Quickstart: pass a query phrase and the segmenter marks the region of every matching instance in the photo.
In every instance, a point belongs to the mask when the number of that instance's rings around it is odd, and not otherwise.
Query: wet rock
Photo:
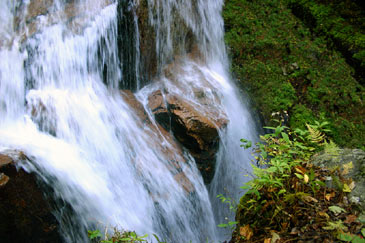
[[[340,150],[331,153],[327,153],[323,152],[314,156],[312,159],[312,164],[318,165],[322,167],[333,168],[338,166],[342,170],[347,170],[343,172],[345,179],[349,179],[354,180],[355,186],[351,192],[348,197],[352,202],[357,202],[358,205],[362,213],[361,214],[365,215],[365,151],[358,149],[338,149]]]
[[[16,4],[17,7],[14,19],[14,25],[17,32],[21,37],[23,44],[29,38],[40,31],[45,27],[60,23],[66,23],[71,31],[74,33],[82,33],[83,29],[88,26],[88,24],[93,16],[93,14],[98,12],[105,7],[113,3],[111,0],[94,0],[94,2],[83,3],[76,1],[66,1],[64,8],[59,8],[54,0],[30,0],[28,5],[18,0]],[[92,13],[86,16],[86,12]]]
[[[191,182],[181,170],[180,164],[186,162],[181,146],[177,143],[172,135],[163,127],[158,124],[153,124],[149,118],[142,104],[137,100],[135,96],[131,91],[127,90],[121,90],[120,92],[124,100],[138,117],[140,118],[141,123],[140,125],[145,127],[145,132],[150,135],[149,146],[160,152],[159,154],[163,155],[169,163],[169,167],[168,168],[173,175],[175,180],[179,183],[186,193],[191,193],[195,191],[195,189]]]
[[[55,117],[55,113],[52,109],[52,107],[47,107],[40,97],[39,98],[35,92],[32,92],[33,95],[29,95],[27,101],[27,109],[33,122],[38,125],[38,128],[42,131],[48,133],[52,135],[56,135],[57,126]]]
[[[137,99],[131,90],[121,90],[120,93],[122,96],[124,100],[134,112],[140,119],[143,123],[147,123],[149,124],[151,123],[147,114],[143,106]]]
[[[4,154],[0,154],[0,228],[1,242],[38,242],[42,243],[49,242],[62,242],[58,230],[58,223],[52,212],[48,199],[45,198],[43,191],[37,182],[35,175],[27,173],[22,169],[17,169],[12,158]],[[19,156],[25,156],[21,154]],[[6,182],[4,183],[4,177]]]
[[[26,18],[26,22],[30,22],[35,18],[41,15],[44,15],[48,13],[48,9],[53,5],[53,0],[32,0],[28,5]]]
[[[205,182],[209,183],[214,175],[215,161],[215,155],[218,150],[219,140],[218,130],[223,128],[227,125],[228,121],[221,117],[216,116],[215,112],[209,113],[203,113],[199,111],[191,104],[179,96],[167,94],[163,95],[161,91],[157,90],[149,96],[149,107],[154,115],[156,120],[166,129],[172,131],[175,137],[184,147],[188,149],[197,162],[198,167],[202,174]]]
[[[147,0],[141,0],[136,10],[136,14],[138,17],[138,25],[140,41],[140,53],[141,73],[144,77],[142,78],[146,80],[151,80],[156,75],[157,71],[157,67],[158,63],[157,62],[156,41],[156,35],[155,31],[153,27],[149,21],[148,5]]]
[[[157,75],[161,73],[163,66],[173,61],[173,56],[181,56],[196,51],[193,46],[196,45],[196,40],[192,30],[187,25],[185,20],[181,16],[176,8],[175,4],[170,5],[171,9],[170,16],[172,16],[170,25],[169,26],[170,30],[164,29],[168,26],[159,24],[159,18],[163,18],[164,10],[161,4],[152,4],[153,1],[145,0],[141,0],[137,1],[134,1],[135,13],[138,18],[139,44],[140,56],[140,72],[143,83],[147,83]],[[163,28],[162,32],[169,32],[172,47],[169,54],[166,49],[165,37],[158,37],[158,29]],[[156,51],[157,45],[162,46],[164,50]]]
[[[170,116],[167,108],[167,104],[163,95],[161,91],[159,90],[156,91],[149,95],[148,100],[148,105],[156,119],[165,129],[170,130]]]

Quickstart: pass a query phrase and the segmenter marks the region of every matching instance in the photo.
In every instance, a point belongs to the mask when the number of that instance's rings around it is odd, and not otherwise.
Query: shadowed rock
[[[62,242],[58,230],[59,225],[56,219],[52,213],[52,210],[48,201],[44,196],[43,190],[39,185],[34,174],[30,174],[21,169],[16,169],[16,162],[10,157],[0,153],[0,228],[1,242],[15,242],[19,243],[24,242]],[[25,156],[20,152],[18,157],[25,158]]]

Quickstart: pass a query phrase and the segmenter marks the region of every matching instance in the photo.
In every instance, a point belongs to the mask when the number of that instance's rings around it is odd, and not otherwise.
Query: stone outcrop
[[[11,157],[0,153],[0,242],[38,242],[42,243],[51,242],[62,242],[58,230],[58,223],[55,217],[52,213],[52,209],[48,200],[44,195],[43,190],[38,183],[34,174],[30,174],[21,169],[16,169],[15,162]],[[26,158],[21,152],[18,157]]]
[[[346,179],[350,179],[354,181],[355,186],[350,193],[348,197],[349,201],[358,205],[361,211],[362,216],[365,218],[365,151],[358,149],[341,149],[334,153],[325,153],[325,152],[315,155],[312,160],[312,164],[318,165],[322,167],[333,168],[337,167],[344,171],[344,164],[347,168],[345,173],[343,173]]]
[[[166,6],[162,6],[162,3],[158,4],[151,4],[152,0],[140,0],[138,1],[132,1],[137,5],[134,5],[135,9],[129,11],[135,11],[135,14],[138,18],[139,43],[140,57],[140,73],[142,83],[147,83],[160,73],[165,65],[174,61],[172,57],[183,55],[193,52],[194,46],[196,42],[193,32],[178,13],[176,6],[172,7],[175,4],[171,4],[171,12],[168,14],[174,17],[169,21],[172,21],[169,27],[169,36],[171,39],[172,48],[169,54],[166,50],[167,46],[166,40],[167,36],[161,36],[157,34],[158,31],[167,32],[167,29],[161,30],[157,30],[160,28],[166,28],[166,25],[158,24],[159,18],[163,19],[163,11],[167,11]],[[157,45],[160,45],[161,50],[157,51]],[[133,2],[130,0],[126,2]]]
[[[215,156],[219,146],[219,137],[218,130],[225,127],[227,124],[227,120],[223,118],[218,118],[214,112],[210,113],[203,113],[199,111],[192,105],[181,97],[171,94],[163,94],[159,89],[150,95],[148,100],[148,104],[154,115],[157,122],[158,122],[167,130],[171,130],[178,141],[186,148],[187,148],[195,159],[199,169],[201,172],[206,183],[210,182],[214,174],[215,164]]]
[[[159,154],[164,156],[169,163],[169,169],[174,176],[174,179],[179,183],[186,193],[191,193],[195,190],[191,182],[181,170],[179,163],[186,163],[181,146],[176,142],[174,138],[165,128],[158,124],[153,124],[149,118],[143,106],[136,98],[132,92],[128,90],[121,90],[120,92],[122,96],[125,101],[133,111],[133,114],[136,114],[141,122],[140,126],[144,126],[146,134],[150,134],[152,139],[148,141],[151,148],[153,148],[159,152]]]

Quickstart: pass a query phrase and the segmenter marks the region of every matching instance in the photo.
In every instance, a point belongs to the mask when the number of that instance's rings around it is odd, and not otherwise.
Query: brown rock
[[[124,100],[134,112],[141,120],[144,123],[151,123],[147,114],[143,106],[136,98],[132,91],[128,90],[120,90],[120,94],[121,94]]]
[[[125,101],[134,112],[141,121],[141,126],[146,126],[145,132],[150,135],[150,139],[148,140],[149,146],[159,152],[159,154],[164,156],[169,163],[169,168],[170,172],[174,174],[174,178],[182,187],[186,193],[192,193],[195,189],[190,181],[181,170],[179,163],[186,163],[181,146],[177,143],[172,135],[163,127],[158,124],[156,125],[152,124],[142,104],[137,100],[135,96],[131,91],[127,90],[121,90],[120,92],[122,96]],[[151,102],[155,102],[155,106],[158,110],[159,103],[157,102],[162,102],[162,100],[157,93]]]
[[[161,91],[159,90],[158,90],[154,92],[148,97],[148,105],[154,115],[157,122],[163,127],[167,130],[170,130],[170,116],[167,107],[167,105]]]
[[[187,148],[195,159],[206,183],[209,183],[214,174],[215,162],[215,155],[218,150],[219,140],[218,129],[224,128],[227,124],[227,119],[220,117],[214,112],[209,113],[205,112],[204,114],[197,110],[189,103],[182,98],[176,95],[165,94],[165,98],[160,90],[157,90],[150,95],[148,99],[149,103],[148,104],[157,121],[165,128],[172,131],[175,137],[183,146]]]
[[[42,243],[49,242],[62,242],[57,230],[58,228],[58,223],[52,212],[50,205],[49,200],[44,197],[44,192],[37,182],[34,174],[30,174],[21,169],[16,169],[14,160],[6,155],[0,153],[0,228],[1,242],[38,242]],[[22,157],[22,153],[18,156]],[[1,186],[4,181],[6,182]]]
[[[53,4],[53,0],[31,0],[29,4],[28,4],[26,20],[28,23],[33,19],[41,15],[43,15],[47,14],[48,10]]]

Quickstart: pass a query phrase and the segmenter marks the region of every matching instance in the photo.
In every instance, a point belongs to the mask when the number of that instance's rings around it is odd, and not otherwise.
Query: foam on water
[[[62,233],[66,242],[86,242],[86,230],[96,226],[100,228],[117,226],[127,230],[134,230],[141,234],[156,234],[170,242],[211,242],[215,242],[229,238],[224,231],[220,233],[216,226],[227,216],[232,217],[214,196],[228,190],[238,198],[237,189],[245,178],[241,175],[249,166],[250,156],[238,146],[240,138],[255,139],[255,131],[251,116],[232,83],[227,72],[228,63],[223,40],[222,0],[148,1],[150,10],[150,21],[157,33],[156,49],[160,56],[160,67],[167,63],[174,47],[171,27],[173,19],[172,12],[176,12],[193,32],[203,59],[183,57],[174,79],[162,76],[136,93],[137,98],[142,102],[152,122],[150,127],[146,127],[118,91],[118,83],[121,78],[120,61],[117,54],[117,3],[109,1],[106,5],[97,5],[98,1],[79,1],[77,9],[92,5],[96,8],[85,8],[82,23],[71,24],[58,13],[68,5],[62,1],[54,1],[52,22],[45,16],[37,16],[40,30],[24,41],[13,28],[2,29],[0,33],[7,43],[0,50],[0,144],[3,149],[15,149],[23,151],[32,161],[20,165],[28,171],[37,173],[42,180],[54,188],[55,196],[72,205],[74,217],[61,226]],[[218,117],[223,116],[229,119],[228,127],[220,131],[221,144],[218,152],[216,173],[208,191],[191,155],[186,151],[180,152],[174,143],[157,129],[157,124],[147,106],[147,96],[157,89],[163,89],[182,97],[203,113],[214,111]],[[2,22],[8,27],[15,15],[26,16],[15,12],[11,1],[6,1],[6,6],[0,13]],[[186,177],[191,188],[188,192],[175,177],[182,174]],[[64,220],[60,208],[55,214],[60,220]],[[104,66],[108,67],[106,83],[104,79]],[[171,156],[175,158],[175,165],[171,167]],[[203,92],[204,105],[201,98]],[[157,9],[157,15],[152,14]]]

